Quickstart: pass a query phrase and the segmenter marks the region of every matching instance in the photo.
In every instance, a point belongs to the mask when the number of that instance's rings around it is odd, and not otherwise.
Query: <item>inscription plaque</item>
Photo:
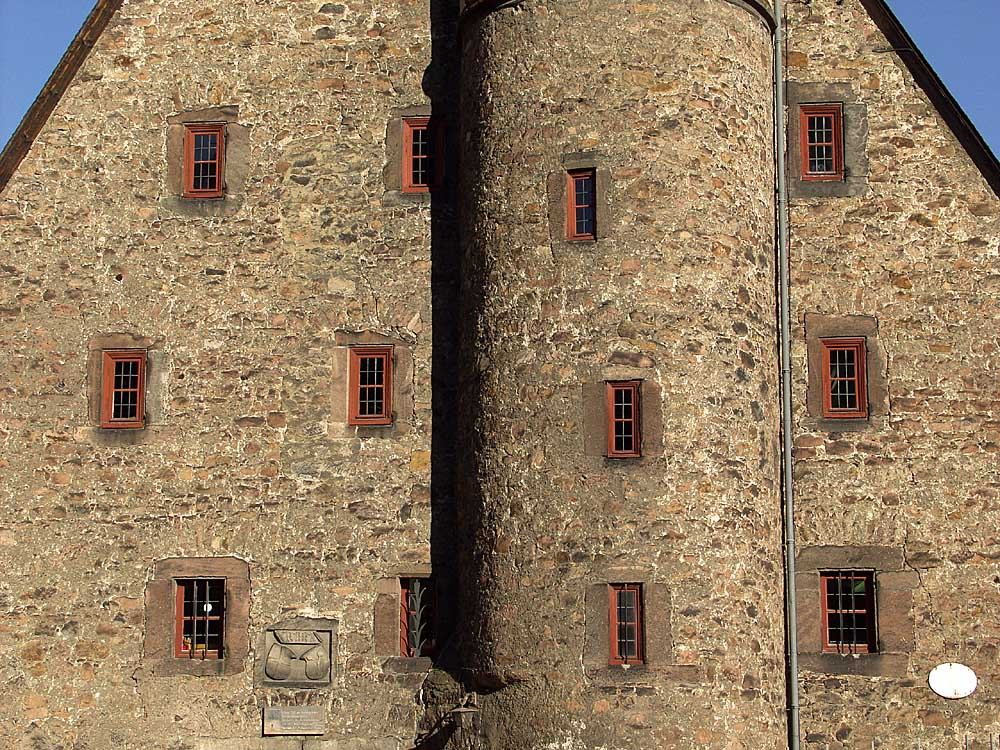
[[[326,730],[326,714],[324,706],[270,706],[264,708],[263,721],[263,736],[323,735]]]

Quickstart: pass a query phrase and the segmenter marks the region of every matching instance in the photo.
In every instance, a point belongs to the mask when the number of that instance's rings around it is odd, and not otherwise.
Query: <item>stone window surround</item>
[[[249,652],[250,579],[248,562],[239,558],[230,557],[194,557],[161,559],[154,563],[152,579],[147,582],[145,594],[145,630],[142,662],[145,669],[158,676],[186,675],[203,676],[227,676],[243,672]],[[225,578],[226,601],[223,644],[224,650],[223,658],[202,660],[174,656],[175,632],[175,578]]]
[[[166,138],[166,191],[160,202],[161,210],[168,214],[193,217],[230,216],[236,213],[242,205],[244,193],[249,172],[250,155],[249,130],[238,123],[239,107],[234,104],[186,111],[167,117]],[[184,197],[185,134],[188,124],[223,124],[225,129],[224,172],[222,176],[224,191],[221,197],[205,198]]]
[[[892,677],[906,677],[910,655],[914,649],[913,591],[920,582],[917,573],[905,566],[903,547],[845,545],[805,547],[799,549],[796,559],[797,636],[800,669],[818,673]],[[828,570],[874,570],[876,606],[878,653],[852,654],[823,653],[823,625],[820,580],[820,572]]]
[[[790,157],[786,160],[789,198],[797,199],[862,196],[868,193],[869,160],[867,153],[869,128],[867,106],[856,99],[851,83],[788,81],[786,91],[787,119],[787,151]],[[838,104],[842,104],[843,165],[844,175],[843,180],[814,180],[802,179],[800,105],[811,104]]]
[[[428,103],[392,109],[392,116],[386,124],[385,147],[386,160],[383,170],[383,182],[385,189],[382,201],[384,205],[404,205],[421,204],[430,205],[434,196],[447,187],[452,178],[452,172],[449,168],[448,156],[453,150],[450,131],[445,121],[436,122],[439,152],[440,178],[434,190],[405,191],[403,183],[404,137],[404,120],[428,118],[432,118],[432,108]]]
[[[145,402],[147,359],[147,351],[145,347],[124,349],[101,349],[101,358],[100,417],[99,424],[102,429],[141,429],[145,427]],[[132,388],[117,389],[117,377],[116,373],[119,363],[135,366],[136,374],[135,406],[136,412],[131,418],[126,419],[114,416],[115,393],[130,393]]]
[[[168,362],[161,340],[130,333],[95,334],[88,342],[87,376],[88,420],[93,429],[91,439],[99,445],[128,445],[146,442],[150,436],[150,428],[162,422],[165,390],[165,380]],[[119,351],[123,350],[144,350],[146,354],[144,410],[145,419],[142,427],[125,429],[116,428],[108,429],[101,427],[104,390],[103,363],[105,351]]]
[[[581,386],[582,430],[584,455],[595,458],[601,458],[606,466],[619,468],[640,467],[662,455],[663,449],[662,401],[660,385],[651,378],[655,373],[650,362],[649,367],[641,366],[645,356],[629,353],[612,353],[607,365],[595,369],[591,378]],[[640,425],[641,455],[633,458],[608,458],[608,440],[607,385],[608,381],[640,381],[640,404],[639,415]]]
[[[684,679],[696,678],[697,667],[675,664],[671,628],[671,590],[666,584],[656,579],[654,571],[647,568],[608,567],[585,589],[585,633],[583,653],[583,664],[586,677],[598,685],[611,685],[647,683],[661,676]],[[643,593],[643,649],[644,663],[627,665],[609,664],[611,651],[610,632],[609,586],[621,583],[641,584]]]
[[[808,417],[803,427],[810,430],[833,432],[860,431],[882,426],[888,417],[888,398],[887,356],[878,334],[878,321],[876,317],[859,315],[830,315],[815,313],[805,313],[804,324],[807,352],[807,379],[806,410]],[[866,383],[868,403],[868,414],[866,418],[827,418],[823,416],[824,402],[823,388],[822,345],[821,340],[829,338],[864,338],[866,349]]]
[[[400,625],[401,594],[400,579],[409,578],[432,578],[432,567],[428,564],[415,564],[396,569],[393,576],[377,579],[374,586],[376,592],[373,615],[373,641],[375,656],[381,662],[383,671],[388,674],[409,674],[428,672],[434,663],[430,657],[409,657],[401,655],[400,650],[401,644]]]
[[[414,365],[410,343],[373,331],[352,332],[339,330],[335,335],[335,347],[332,359],[331,398],[329,436],[334,437],[393,438],[406,434],[411,427],[414,409],[413,396]],[[351,347],[362,347],[391,346],[393,354],[391,373],[392,377],[392,420],[390,424],[380,425],[349,425],[350,403],[350,391]]]
[[[548,175],[546,186],[547,191],[550,240],[554,246],[578,249],[599,244],[610,237],[612,226],[613,185],[610,169],[604,156],[597,152],[575,152],[561,155],[561,169]],[[594,183],[595,195],[595,237],[591,238],[571,239],[567,238],[567,216],[569,201],[568,189],[570,182],[568,178],[570,172],[593,170],[595,177]]]
[[[400,162],[401,189],[403,193],[431,192],[439,189],[443,181],[445,162],[444,130],[436,120],[428,116],[409,116],[401,118],[402,136],[402,152]],[[414,134],[419,131],[425,132],[428,138],[433,144],[433,172],[424,184],[413,184],[412,173],[414,162]]]

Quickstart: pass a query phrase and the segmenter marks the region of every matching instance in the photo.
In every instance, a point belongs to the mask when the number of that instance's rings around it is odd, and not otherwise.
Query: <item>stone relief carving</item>
[[[331,619],[295,618],[265,628],[258,650],[256,676],[258,684],[266,687],[313,688],[325,687],[332,682],[338,621]]]

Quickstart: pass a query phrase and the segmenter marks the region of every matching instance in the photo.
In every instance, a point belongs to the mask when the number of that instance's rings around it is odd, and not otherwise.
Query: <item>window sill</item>
[[[654,666],[647,663],[640,665],[607,665],[599,667],[586,667],[585,672],[587,678],[596,684],[604,686],[645,685],[663,682],[699,684],[703,681],[704,676],[701,669],[696,665],[670,665]]]
[[[906,677],[908,669],[909,661],[907,654],[866,653],[862,654],[811,653],[799,654],[800,670],[827,674],[852,675],[874,677]]]
[[[414,192],[405,192],[401,190],[387,190],[383,193],[382,200],[383,207],[389,207],[403,205],[414,205],[414,204],[430,206],[433,200],[441,195],[442,190],[439,189],[434,191]]]
[[[811,420],[808,429],[815,432],[826,432],[830,433],[849,432],[858,432],[877,428],[870,417],[862,418],[840,418],[816,417]]]

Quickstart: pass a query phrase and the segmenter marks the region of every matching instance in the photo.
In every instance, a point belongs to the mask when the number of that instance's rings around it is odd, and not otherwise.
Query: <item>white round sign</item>
[[[971,668],[959,663],[945,663],[937,666],[930,672],[928,682],[931,689],[938,695],[947,699],[961,699],[969,696],[976,690],[978,683],[977,676]]]

